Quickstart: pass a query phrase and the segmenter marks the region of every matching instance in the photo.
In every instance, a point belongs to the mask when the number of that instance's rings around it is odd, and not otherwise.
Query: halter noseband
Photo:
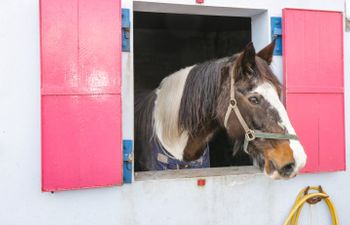
[[[243,149],[247,154],[248,152],[247,150],[249,142],[252,141],[257,138],[271,139],[290,140],[290,139],[294,140],[298,140],[298,139],[297,135],[293,134],[270,133],[266,132],[262,132],[255,130],[249,128],[238,108],[236,98],[235,100],[234,78],[233,73],[234,69],[232,68],[231,67],[230,74],[230,102],[224,118],[224,125],[226,129],[228,128],[227,123],[232,111],[234,112],[237,118],[244,130],[245,134]]]

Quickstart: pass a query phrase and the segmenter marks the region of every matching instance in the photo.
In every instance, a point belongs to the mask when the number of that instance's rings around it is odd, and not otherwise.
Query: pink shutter
[[[291,9],[283,9],[283,44],[284,58],[285,90],[285,101],[288,113],[291,120],[301,141],[304,146],[308,156],[308,161],[304,171],[307,172],[319,172],[345,170],[345,148],[344,113],[343,52],[343,26],[342,22],[343,18],[341,12],[318,11]]]
[[[116,185],[122,183],[121,105],[121,15],[120,0],[83,0],[41,0],[40,4],[41,26],[41,68],[42,156],[42,191],[51,191]]]

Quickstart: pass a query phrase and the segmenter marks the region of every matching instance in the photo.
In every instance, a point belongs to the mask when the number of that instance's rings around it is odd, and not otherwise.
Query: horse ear
[[[273,56],[273,52],[275,47],[276,39],[274,38],[272,42],[268,45],[258,52],[257,56],[258,56],[266,61],[268,64],[269,65],[271,64]]]
[[[254,46],[252,42],[251,42],[247,44],[244,50],[240,55],[237,60],[237,65],[241,68],[243,73],[245,74],[247,73],[251,73],[252,69],[253,71],[256,64],[255,59],[255,57],[256,55]]]

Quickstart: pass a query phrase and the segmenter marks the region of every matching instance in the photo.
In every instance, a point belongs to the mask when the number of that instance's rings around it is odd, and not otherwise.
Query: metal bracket
[[[130,52],[130,10],[125,8],[123,8],[122,11],[122,51],[125,52]]]
[[[345,31],[348,32],[350,31],[350,0],[345,0]]]
[[[282,54],[282,18],[280,17],[271,17],[271,37],[272,39],[276,39],[276,43],[273,55],[277,55],[281,56]]]
[[[133,164],[133,144],[132,140],[123,140],[123,179],[124,183],[132,183]]]

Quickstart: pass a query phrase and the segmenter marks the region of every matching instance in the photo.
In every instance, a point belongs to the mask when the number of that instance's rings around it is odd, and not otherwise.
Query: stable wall
[[[350,224],[349,205],[350,196],[348,191],[350,184],[350,171],[342,172],[315,174],[303,174],[294,179],[286,181],[273,181],[258,173],[252,174],[208,177],[206,186],[202,188],[197,187],[196,180],[191,178],[144,181],[137,181],[130,185],[106,188],[48,193],[41,193],[41,182],[40,115],[40,65],[39,42],[39,4],[37,0],[1,0],[0,5],[0,167],[0,225],[104,225],[139,224],[191,224],[280,225],[286,217],[299,190],[304,186],[321,184],[330,195],[338,210],[341,224]],[[343,0],[297,0],[276,1],[272,0],[239,0],[231,1],[205,0],[206,4],[219,6],[226,4],[234,5],[239,8],[250,8],[269,9],[268,16],[281,16],[281,8],[288,7],[333,10],[343,11],[344,4]],[[132,94],[132,53],[123,53],[123,99],[129,99]],[[132,101],[124,101],[124,138],[132,138]],[[350,128],[349,114],[350,110],[350,63],[345,63],[345,71],[346,131]],[[306,212],[312,208],[314,224],[329,224],[328,215],[321,206],[307,207]],[[345,62],[350,62],[350,33],[344,33]],[[276,57],[273,67],[281,77],[282,57]],[[186,0],[170,0],[162,2],[182,4],[193,2]],[[132,8],[132,1],[124,1],[122,6]],[[350,150],[346,153],[348,166],[350,161]],[[346,137],[348,150],[350,137],[348,131]],[[306,222],[309,216],[303,215]]]

